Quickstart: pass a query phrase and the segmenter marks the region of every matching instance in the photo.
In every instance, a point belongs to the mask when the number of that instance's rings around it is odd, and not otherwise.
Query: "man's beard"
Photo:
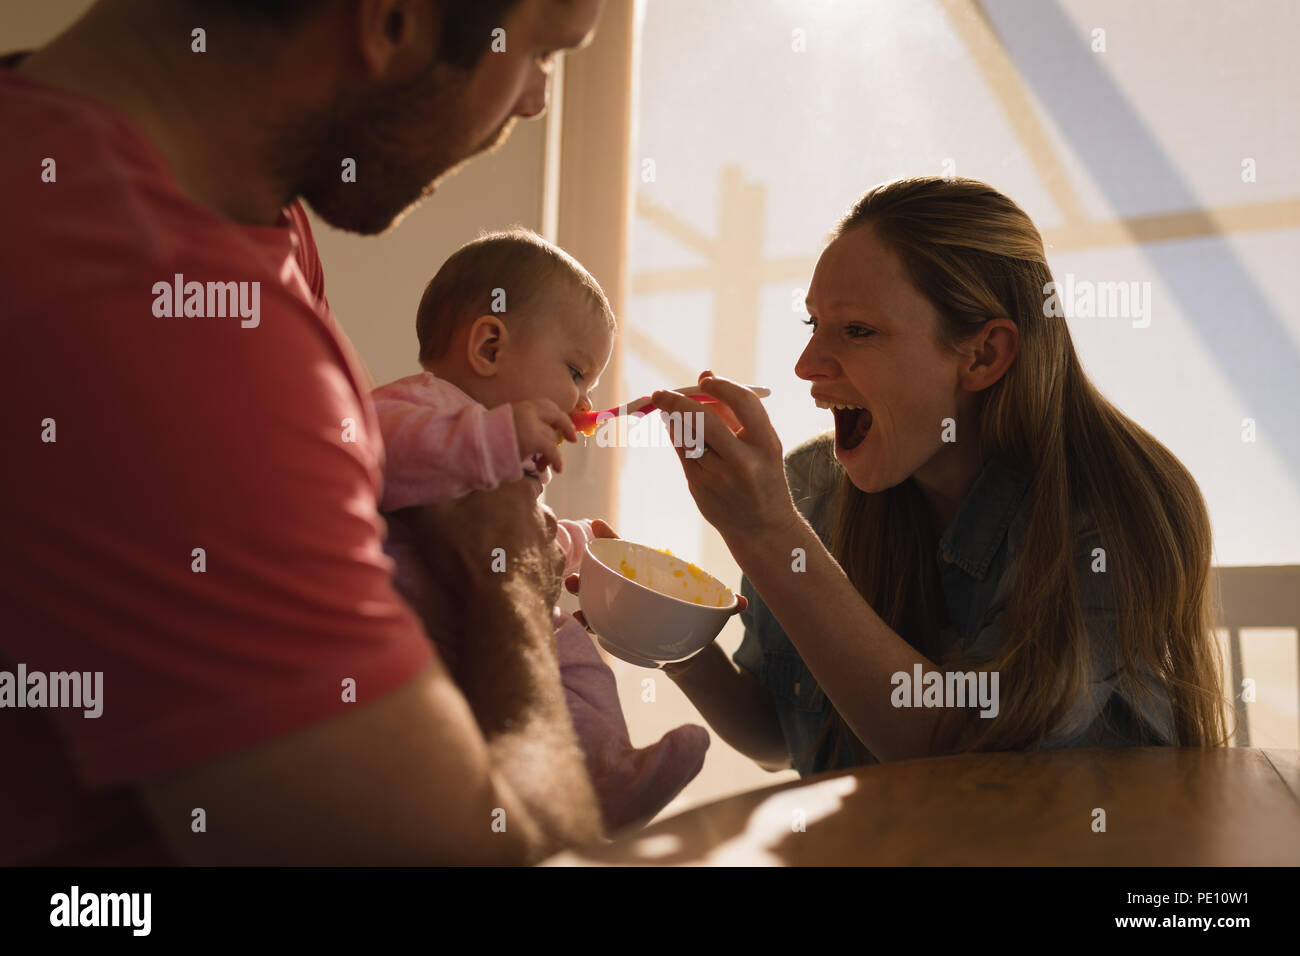
[[[467,74],[440,64],[405,85],[338,103],[316,119],[296,127],[292,143],[278,137],[283,149],[311,157],[298,168],[296,195],[301,196],[323,220],[340,229],[372,236],[387,231],[470,158],[498,147],[508,137],[515,117],[508,117],[493,133],[476,144],[469,143],[473,118],[462,114]],[[342,181],[344,159],[355,159],[355,182]],[[292,152],[276,158],[285,165],[292,161]]]

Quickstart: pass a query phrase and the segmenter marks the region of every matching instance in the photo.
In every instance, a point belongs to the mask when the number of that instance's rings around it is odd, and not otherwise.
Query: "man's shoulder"
[[[159,211],[174,212],[175,206],[167,201],[167,169],[158,151],[121,114],[83,98],[30,81],[10,70],[0,70],[0,135],[8,144],[0,159],[5,181],[7,218],[28,245],[75,244],[81,254],[128,253],[137,259],[165,257],[168,253],[165,233],[155,229]]]
[[[289,228],[280,237],[271,229],[251,231],[230,222],[186,193],[176,180],[162,151],[129,116],[103,104],[29,79],[8,69],[0,69],[0,137],[10,144],[0,156],[0,174],[4,175],[9,232],[3,242],[9,261],[40,258],[68,284],[111,284],[115,278],[134,280],[137,268],[170,280],[174,273],[209,271],[220,274],[202,278],[260,279],[269,285],[280,275],[283,261],[297,246],[314,246],[305,214],[295,203],[286,211]]]

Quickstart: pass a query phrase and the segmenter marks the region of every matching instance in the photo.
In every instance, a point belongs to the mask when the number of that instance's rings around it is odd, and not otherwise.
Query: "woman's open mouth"
[[[862,443],[871,427],[873,419],[870,411],[861,407],[833,404],[817,399],[818,406],[832,409],[835,423],[836,439],[837,445],[845,451],[852,450]]]

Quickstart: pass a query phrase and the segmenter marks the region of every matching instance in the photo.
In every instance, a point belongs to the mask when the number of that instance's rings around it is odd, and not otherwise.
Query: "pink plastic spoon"
[[[646,395],[615,407],[602,411],[572,413],[571,418],[576,429],[588,435],[592,434],[603,416],[605,420],[622,415],[643,415],[658,408],[650,396]],[[671,389],[702,403],[717,403],[717,399],[707,394],[699,386]],[[743,386],[762,399],[772,394],[770,388],[759,386]]]

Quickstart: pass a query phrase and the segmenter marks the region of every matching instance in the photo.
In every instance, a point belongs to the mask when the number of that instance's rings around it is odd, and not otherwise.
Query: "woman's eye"
[[[873,334],[875,330],[862,326],[853,325],[848,327],[847,331],[852,338],[865,338]]]
[[[817,324],[817,320],[811,316],[801,322],[815,330]]]

